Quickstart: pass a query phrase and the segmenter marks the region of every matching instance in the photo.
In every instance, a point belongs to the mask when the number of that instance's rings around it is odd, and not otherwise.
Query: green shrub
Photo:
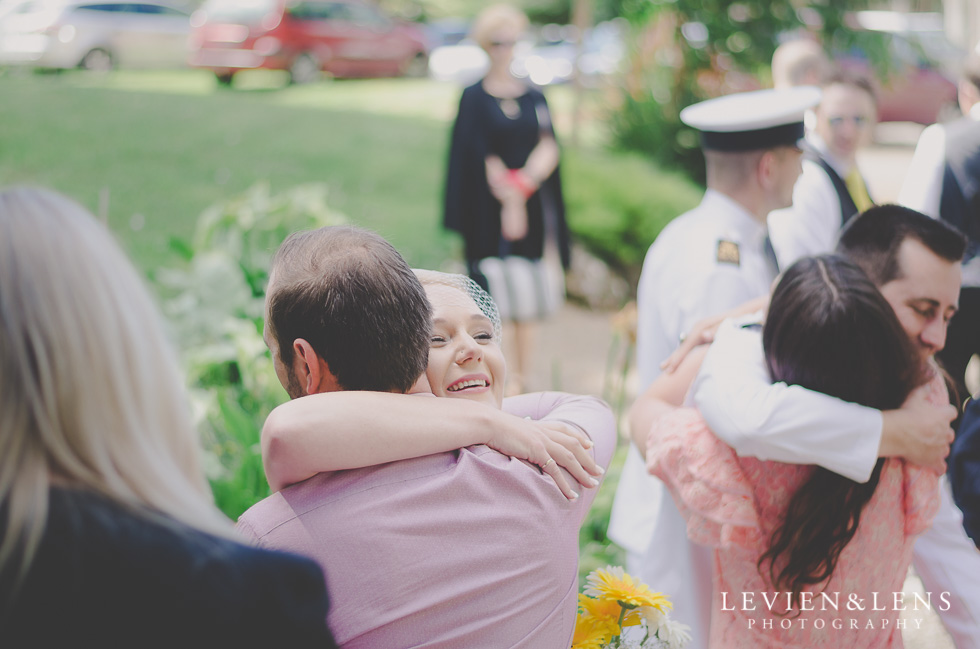
[[[662,170],[641,154],[603,151],[569,151],[564,152],[562,163],[563,187],[569,225],[573,235],[595,254],[628,280],[634,289],[644,257],[649,247],[665,225],[675,217],[697,205],[703,190],[681,174]]]
[[[625,553],[620,547],[609,541],[606,535],[612,505],[628,446],[620,437],[621,442],[618,446],[610,466],[581,528],[579,538],[580,555],[579,564],[579,575],[580,587],[584,584],[585,578],[592,570],[610,565],[620,565],[625,567]]]
[[[272,408],[286,400],[262,337],[264,296],[272,255],[290,232],[346,222],[346,218],[327,207],[325,184],[300,185],[280,194],[272,195],[267,184],[258,184],[242,195],[210,208],[200,216],[192,242],[174,241],[173,246],[185,259],[180,266],[158,270],[154,278],[165,298],[163,309],[180,349],[190,388],[193,407],[205,451],[209,477],[218,507],[233,519],[270,492],[262,466],[259,441],[261,427]]]

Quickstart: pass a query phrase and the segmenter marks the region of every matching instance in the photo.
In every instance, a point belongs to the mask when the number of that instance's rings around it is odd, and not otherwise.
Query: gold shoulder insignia
[[[732,241],[726,240],[719,240],[717,250],[716,259],[718,263],[725,263],[732,264],[736,266],[740,266],[740,256],[738,244]]]

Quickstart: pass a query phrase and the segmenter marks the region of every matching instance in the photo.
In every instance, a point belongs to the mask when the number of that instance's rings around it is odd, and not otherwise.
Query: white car
[[[574,41],[566,38],[563,34],[572,35],[574,28],[548,24],[542,30],[542,43],[537,45],[527,39],[517,42],[510,71],[518,78],[526,78],[536,85],[543,86],[571,81],[574,75],[577,47]],[[587,83],[599,77],[612,75],[617,72],[624,57],[625,20],[617,19],[598,24],[586,32],[578,65],[579,73]],[[488,55],[468,37],[458,41],[435,47],[429,54],[429,75],[434,79],[468,85],[475,82],[484,76],[489,66]]]
[[[137,68],[174,68],[186,66],[190,25],[190,12],[177,6],[155,2],[80,2],[69,0],[9,0],[0,5],[0,64],[20,64],[43,68],[83,68],[97,70],[108,70],[116,67]]]

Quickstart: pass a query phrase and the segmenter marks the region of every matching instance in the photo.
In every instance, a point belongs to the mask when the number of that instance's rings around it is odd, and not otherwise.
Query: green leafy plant
[[[274,195],[264,182],[254,186],[242,195],[208,208],[200,217],[191,242],[173,241],[173,248],[183,259],[183,264],[159,270],[154,276],[165,299],[162,307],[180,348],[192,397],[192,403],[206,453],[208,473],[218,506],[233,519],[269,492],[262,467],[259,440],[260,427],[272,409],[287,398],[279,383],[262,337],[264,296],[271,259],[278,246],[291,232],[344,223],[347,219],[327,206],[327,186],[320,184],[301,185]]]
[[[606,535],[611,509],[623,463],[629,446],[624,443],[620,443],[598,491],[580,530],[579,539],[580,556],[579,563],[579,580],[580,586],[584,585],[586,577],[593,570],[608,565],[624,564],[625,554],[620,547],[612,543]]]
[[[635,288],[644,256],[657,235],[673,218],[697,205],[703,191],[681,173],[665,171],[639,153],[600,151],[581,152],[570,150],[564,152],[562,162],[563,190],[567,208],[567,216],[573,235]]]

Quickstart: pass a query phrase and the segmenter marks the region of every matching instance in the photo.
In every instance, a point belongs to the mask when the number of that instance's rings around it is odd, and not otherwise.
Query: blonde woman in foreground
[[[0,192],[0,637],[5,646],[182,646],[189,644],[224,646],[336,646],[325,624],[327,604],[323,575],[316,565],[293,555],[256,549],[238,542],[230,522],[213,505],[175,358],[147,289],[105,228],[79,205],[47,189],[16,188]]]

